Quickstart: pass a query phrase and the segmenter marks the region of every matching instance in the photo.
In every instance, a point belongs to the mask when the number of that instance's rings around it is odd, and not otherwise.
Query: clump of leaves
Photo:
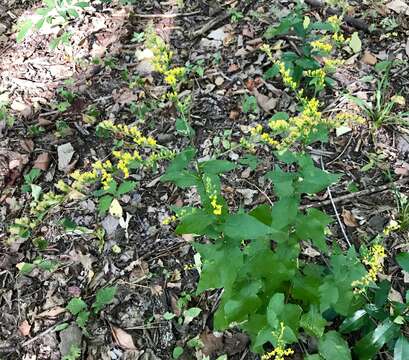
[[[84,300],[79,297],[75,297],[70,300],[66,307],[69,312],[76,317],[76,322],[79,327],[85,332],[87,332],[86,327],[88,321],[91,315],[96,316],[104,307],[112,302],[115,296],[117,289],[116,287],[107,287],[97,291],[95,300],[92,304],[90,309]]]

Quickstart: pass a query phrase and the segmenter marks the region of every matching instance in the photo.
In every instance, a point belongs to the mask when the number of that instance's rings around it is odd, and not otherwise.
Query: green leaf
[[[327,247],[325,240],[325,228],[333,221],[330,217],[321,211],[313,208],[308,210],[306,215],[299,214],[296,220],[296,233],[299,238],[303,240],[311,240],[315,246],[317,246],[321,251],[326,251]]]
[[[169,312],[167,312],[163,314],[163,318],[166,320],[171,320],[176,317],[176,314]]]
[[[111,195],[104,195],[99,199],[98,206],[99,213],[100,215],[104,215],[106,213],[110,206],[112,202],[113,198]]]
[[[369,317],[366,311],[362,309],[355,311],[355,313],[350,317],[345,319],[342,323],[339,328],[340,333],[349,333],[358,330],[362,327],[368,322],[369,318]]]
[[[174,183],[176,185],[181,188],[185,188],[199,185],[200,183],[199,177],[194,172],[185,170],[177,170],[179,171],[172,172],[168,172],[168,171],[161,177],[161,181]]]
[[[123,181],[125,182],[121,183],[116,193],[118,197],[134,190],[137,184],[137,182],[133,181]]]
[[[61,324],[60,324],[56,326],[55,325],[54,331],[61,331],[67,328],[70,325],[67,323],[63,323]]]
[[[293,195],[295,190],[293,182],[297,179],[298,175],[297,173],[293,173],[285,172],[277,165],[274,170],[267,173],[266,176],[268,178],[273,182],[275,190],[277,194],[280,198],[289,196]]]
[[[394,348],[394,360],[405,360],[409,359],[409,340],[403,335],[401,335],[396,342]]]
[[[33,21],[31,20],[27,20],[20,24],[19,25],[19,29],[18,33],[16,37],[16,41],[19,43],[23,41],[26,36],[28,32],[32,27],[33,25]]]
[[[66,308],[71,314],[76,315],[87,308],[87,304],[80,298],[72,298],[67,305]]]
[[[94,308],[94,313],[96,313],[100,312],[103,308],[104,307],[112,302],[114,298],[117,291],[117,287],[107,287],[97,291],[96,296],[95,302],[92,305],[93,310]]]
[[[203,235],[207,227],[215,221],[216,217],[215,215],[207,214],[202,211],[198,211],[192,214],[182,217],[180,223],[175,230],[176,234],[194,234]]]
[[[238,161],[240,164],[249,166],[252,170],[254,170],[256,169],[259,162],[259,161],[258,157],[254,155],[249,154],[247,155],[246,155]]]
[[[400,266],[404,271],[409,272],[409,252],[401,252],[403,253],[399,253],[396,257],[396,260]]]
[[[173,359],[177,359],[182,355],[184,351],[182,347],[178,346],[174,348],[172,354]]]
[[[213,174],[219,174],[223,173],[228,172],[236,168],[235,164],[229,161],[225,160],[211,160],[200,163],[199,166],[202,170],[204,173]]]
[[[359,36],[358,32],[354,32],[351,37],[350,42],[349,40],[349,45],[353,51],[355,53],[356,53],[360,52],[362,47],[362,43],[359,37]]]
[[[375,330],[372,331],[366,335],[355,345],[354,350],[360,360],[368,360],[372,359],[385,344],[395,337],[399,329],[399,326],[395,324],[388,318],[378,325]]]
[[[312,194],[317,193],[328,187],[330,185],[338,181],[339,176],[320,169],[315,167],[311,157],[307,156],[302,156],[298,158],[298,162],[301,168],[300,175],[302,179],[298,186],[298,191],[301,193],[305,193]]]
[[[82,311],[77,315],[76,322],[77,324],[80,328],[85,329],[87,323],[90,315],[90,312],[88,311]]]
[[[325,333],[323,337],[319,339],[318,349],[321,356],[326,360],[350,360],[352,359],[348,344],[341,336],[338,332],[334,331],[330,331]]]
[[[222,228],[226,236],[230,238],[238,241],[250,239],[256,239],[265,236],[271,232],[270,228],[258,220],[254,217],[246,214],[235,214],[233,215],[228,215],[225,223]]]
[[[202,312],[201,308],[193,307],[188,309],[183,312],[184,320],[184,325],[188,324]]]
[[[322,360],[322,357],[318,354],[314,354],[312,355],[308,355],[303,359],[308,360]]]
[[[34,264],[30,263],[21,263],[17,266],[21,274],[25,275],[29,274],[34,270],[35,266]]]
[[[317,306],[311,305],[309,312],[301,316],[300,325],[306,332],[313,336],[315,336],[318,338],[322,338],[327,322],[318,311]]]

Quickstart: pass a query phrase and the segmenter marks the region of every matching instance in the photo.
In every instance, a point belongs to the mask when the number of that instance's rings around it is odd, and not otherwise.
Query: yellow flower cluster
[[[344,124],[350,124],[355,123],[360,124],[364,124],[366,120],[361,116],[356,114],[345,112],[341,112],[336,115],[334,119],[335,126],[340,126]]]
[[[131,154],[130,152],[114,151],[113,150],[112,154],[115,158],[119,160],[117,166],[117,168],[123,172],[124,176],[124,178],[128,178],[130,174],[129,173],[129,166],[132,162],[137,161],[142,161],[142,158],[137,150],[133,150],[135,151]]]
[[[111,120],[105,120],[100,123],[99,126],[100,127],[110,131],[116,135],[127,136],[131,138],[135,144],[144,146],[155,147],[157,143],[155,139],[151,137],[147,137],[143,136],[141,132],[137,127],[125,125],[126,124],[121,124],[115,125]]]
[[[279,68],[279,71],[282,77],[283,83],[291,89],[291,90],[296,91],[297,87],[298,87],[297,83],[293,78],[289,69],[287,69],[283,61],[278,61],[277,64]]]
[[[168,46],[162,38],[156,34],[152,26],[151,26],[146,33],[146,37],[145,46],[152,51],[153,55],[152,63],[155,71],[160,72],[158,73],[163,73],[168,70],[173,54],[170,50]]]
[[[283,322],[280,322],[280,332],[278,335],[274,332],[273,331],[273,335],[277,337],[277,345],[274,349],[274,350],[268,353],[264,354],[261,358],[263,360],[273,359],[274,360],[285,360],[285,356],[289,356],[295,353],[294,352],[291,348],[285,348],[285,344],[283,340],[284,330],[285,330],[285,326]]]
[[[335,33],[332,35],[332,39],[336,42],[340,44],[342,44],[346,42],[346,40],[345,36],[341,33]]]
[[[44,193],[40,201],[32,203],[32,207],[30,211],[32,215],[40,215],[46,211],[53,206],[60,204],[64,199],[64,195],[58,195],[51,191],[50,192]]]
[[[213,214],[218,216],[222,214],[222,205],[218,204],[217,201],[217,196],[215,195],[211,195],[209,198],[211,202],[211,206],[213,207]]]
[[[168,70],[164,72],[165,78],[165,82],[172,87],[176,87],[175,86],[180,78],[182,78],[185,74],[185,68],[181,67],[175,67],[175,68]]]
[[[330,54],[333,49],[333,47],[332,45],[328,43],[323,41],[323,39],[319,39],[311,42],[311,45],[314,50]]]
[[[363,258],[362,262],[369,267],[368,273],[364,277],[359,280],[354,281],[351,285],[355,288],[355,293],[364,293],[366,287],[377,280],[377,274],[382,271],[383,267],[383,260],[386,256],[385,252],[385,248],[379,244],[374,244],[370,249],[367,255]]]
[[[342,66],[345,62],[344,60],[340,59],[333,59],[325,58],[324,61],[324,71],[327,73],[335,71],[337,67]]]
[[[171,215],[173,216],[167,217],[164,219],[163,219],[162,223],[163,225],[167,225],[171,224],[171,223],[176,221],[177,219],[175,215]]]
[[[325,69],[321,68],[320,69],[312,70],[305,71],[305,76],[317,79],[317,81],[315,84],[316,88],[321,89],[323,89],[325,84],[325,78],[327,74],[326,73]]]
[[[390,235],[391,232],[399,230],[401,226],[400,226],[398,222],[394,220],[391,220],[387,226],[385,227],[383,231],[383,235],[386,236]]]

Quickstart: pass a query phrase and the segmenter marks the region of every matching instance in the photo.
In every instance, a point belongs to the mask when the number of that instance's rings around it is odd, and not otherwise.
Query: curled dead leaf
[[[25,320],[18,326],[19,331],[22,336],[28,336],[30,334],[31,326],[28,322],[29,321]]]
[[[50,162],[48,153],[44,152],[45,153],[41,153],[36,159],[34,163],[33,168],[36,168],[45,171],[48,169],[49,163]]]
[[[344,209],[343,209],[342,213],[342,217],[345,224],[346,225],[349,227],[357,227],[358,225],[358,223],[351,211]]]
[[[112,326],[111,328],[113,337],[118,346],[119,346],[124,349],[129,350],[137,350],[132,337],[130,334],[120,328]]]

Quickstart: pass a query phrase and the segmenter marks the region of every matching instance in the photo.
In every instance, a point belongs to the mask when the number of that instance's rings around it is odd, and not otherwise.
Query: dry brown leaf
[[[40,318],[46,317],[49,318],[54,318],[63,313],[66,311],[65,308],[60,307],[59,305],[48,310],[42,312],[35,317]]]
[[[240,116],[240,112],[236,110],[231,110],[229,114],[229,119],[232,120],[237,120],[239,117]]]
[[[112,334],[114,338],[117,345],[124,349],[129,350],[137,350],[137,349],[134,344],[132,336],[125,331],[120,328],[112,326]]]
[[[238,71],[240,68],[240,66],[234,63],[230,65],[227,70],[228,73],[232,73]]]
[[[31,153],[34,149],[34,142],[30,139],[25,139],[20,141],[20,145],[22,148],[24,150],[29,153]]]
[[[265,95],[260,93],[256,88],[254,88],[253,93],[256,99],[258,104],[264,111],[268,113],[276,107],[277,103],[277,99],[275,98],[269,98],[269,97]]]
[[[204,331],[200,336],[200,340],[202,341],[203,345],[203,346],[202,350],[205,355],[210,356],[217,354],[219,351],[223,350],[224,345],[223,342],[223,336],[217,336],[213,333],[209,331]]]
[[[31,326],[28,322],[29,321],[25,320],[18,326],[19,331],[22,336],[28,336],[30,334]]]
[[[356,218],[354,216],[351,211],[344,209],[343,208],[342,215],[345,225],[346,225],[349,227],[357,227],[358,225]]]
[[[366,50],[362,58],[362,62],[368,65],[374,66],[377,62],[377,59],[371,52],[367,51]]]
[[[37,158],[34,163],[33,168],[36,168],[45,171],[48,169],[49,163],[50,162],[48,153],[44,152],[45,153],[41,153]]]

